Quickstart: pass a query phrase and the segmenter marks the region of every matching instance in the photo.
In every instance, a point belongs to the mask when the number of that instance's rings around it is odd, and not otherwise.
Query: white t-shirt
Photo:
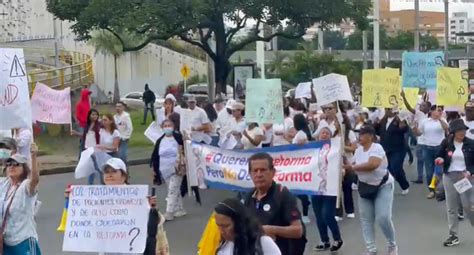
[[[260,240],[263,252],[264,255],[281,255],[281,252],[276,244],[270,237],[266,236],[262,236]],[[217,255],[233,255],[234,243],[230,241],[227,241],[222,245],[217,253]]]
[[[426,114],[419,110],[416,110],[415,113],[414,117],[414,121],[418,124],[418,127],[420,127],[424,120],[428,119],[428,114]],[[421,135],[417,137],[417,144],[424,145],[425,143],[424,136],[422,133]]]
[[[90,128],[85,137],[85,144],[84,142],[85,149],[92,148],[90,147],[94,147],[98,144],[97,143],[95,135],[95,132],[92,130]]]
[[[244,149],[248,149],[261,148],[262,144],[262,143],[256,146],[250,142],[250,141],[246,136],[242,136],[242,142]],[[248,135],[253,139],[255,139],[256,136],[261,135],[263,136],[264,134],[263,130],[259,127],[254,127],[252,130],[246,129]]]
[[[374,157],[382,159],[381,164],[373,171],[369,172],[365,172],[359,171],[355,173],[358,175],[359,180],[365,183],[373,185],[379,185],[383,178],[387,173],[388,161],[384,150],[382,146],[377,143],[373,143],[370,148],[366,152],[362,146],[358,147],[355,152],[353,158],[356,165],[360,164],[367,163],[370,157]],[[389,178],[389,180],[393,178]]]
[[[420,127],[420,131],[424,136],[424,144],[428,146],[439,146],[445,137],[445,132],[441,125],[440,120],[435,120],[431,118],[428,118],[422,122]]]
[[[272,142],[273,134],[273,129],[271,126],[269,129],[265,129],[264,132],[264,141],[263,139],[262,144],[270,144]]]
[[[358,139],[354,131],[350,130],[348,136],[349,142],[352,144],[357,144]],[[345,152],[344,153],[344,154],[349,161],[350,162],[352,161],[353,153]]]
[[[117,114],[114,115],[114,119],[120,134],[122,140],[129,140],[133,132],[133,126],[132,121],[130,116],[128,112],[123,112],[121,115]]]
[[[189,109],[189,114],[191,126],[192,127],[196,128],[208,123],[210,123],[210,121],[206,113],[203,109],[199,107],[195,107],[193,110]],[[191,134],[192,141],[201,142],[206,140],[208,135],[201,131],[193,131]]]
[[[308,142],[308,138],[306,134],[306,133],[301,130],[299,131],[295,134],[295,136],[292,141],[293,144],[306,143]]]
[[[335,122],[338,120],[335,120],[330,123],[327,120],[323,119],[319,122],[319,124],[317,129],[312,136],[318,138],[316,137],[320,134],[319,133],[323,128],[328,127],[331,131],[333,135],[335,134],[336,130]]]
[[[169,137],[164,136],[161,142],[159,147],[160,165],[159,167],[164,179],[169,178],[175,171],[175,167],[178,159],[179,151],[179,146],[173,136]]]
[[[462,147],[463,143],[459,143],[455,141],[454,142],[455,149],[454,151],[451,158],[451,162],[448,172],[463,171],[467,170],[466,169],[466,167],[464,155],[462,149]]]
[[[467,126],[469,127],[469,130],[467,130],[466,134],[466,138],[467,137],[471,139],[474,139],[474,120],[472,121],[467,121],[465,117],[463,118],[466,125]]]
[[[30,181],[29,179],[23,181],[19,186],[14,196],[13,193],[14,188],[11,188],[11,182],[9,178],[0,178],[0,208],[1,212],[0,225],[2,224],[5,211],[11,198],[13,197],[13,201],[10,208],[4,238],[5,244],[12,246],[16,245],[31,237],[38,239],[36,228],[36,223],[34,219],[34,208],[37,198],[37,192],[31,197],[28,192]]]
[[[274,138],[273,145],[275,146],[282,145],[286,145],[290,143],[284,138],[284,135],[287,135],[290,129],[294,127],[293,124],[293,120],[289,117],[284,119],[284,123],[282,124],[274,124],[273,127],[273,132]]]
[[[114,139],[119,138],[120,138],[120,134],[118,130],[116,128],[112,134],[107,131],[103,128],[101,128],[99,132],[100,136],[100,145],[102,145],[108,147],[112,147],[114,142]],[[111,150],[106,150],[106,152],[114,152]]]
[[[227,113],[227,109],[223,109],[218,115],[218,117],[216,121],[216,128],[221,136],[222,135],[226,134],[230,129],[231,131],[231,122],[233,118],[232,114]]]

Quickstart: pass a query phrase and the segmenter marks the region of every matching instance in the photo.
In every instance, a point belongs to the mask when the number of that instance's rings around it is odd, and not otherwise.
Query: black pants
[[[309,205],[311,204],[309,199],[307,195],[298,195],[297,197],[301,200],[302,204],[302,212],[303,216],[308,216],[309,209]]]
[[[342,184],[343,198],[344,199],[340,200],[340,205],[338,209],[337,207],[336,215],[340,217],[344,216],[344,212],[343,208],[344,207],[346,214],[350,214],[354,213],[354,205],[352,187],[353,182],[354,184],[354,179],[356,175],[352,172],[346,172],[346,174],[343,179]],[[343,207],[342,206],[343,203]]]
[[[394,178],[399,184],[402,190],[404,190],[408,189],[410,185],[409,184],[407,180],[405,172],[403,168],[404,159],[405,159],[406,152],[403,148],[399,151],[386,153],[388,161],[388,169],[391,174]]]
[[[147,117],[148,110],[149,111],[150,111],[153,121],[155,121],[155,113],[154,102],[149,103],[145,104],[144,109],[144,116],[143,123],[146,123]]]

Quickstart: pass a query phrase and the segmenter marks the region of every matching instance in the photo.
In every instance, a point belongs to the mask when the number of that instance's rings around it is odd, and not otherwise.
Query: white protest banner
[[[76,252],[95,252],[118,253],[143,253],[146,245],[147,231],[147,225],[150,207],[147,200],[148,190],[147,185],[85,186],[72,186],[72,190],[70,194],[66,229],[64,234],[63,251]]]
[[[245,117],[247,123],[255,122],[261,124],[283,124],[283,108],[281,79],[247,79],[247,85],[245,107],[246,116]]]
[[[305,98],[310,98],[312,97],[311,92],[311,82],[306,82],[302,83],[299,83],[295,90],[295,97],[296,99]]]
[[[348,101],[353,102],[353,98],[350,90],[348,81],[347,76],[332,73],[319,78],[313,79],[314,88],[318,104],[321,106],[337,101]]]
[[[52,89],[45,85],[41,83],[37,83],[32,96],[31,101],[32,113],[33,121],[38,121],[46,123],[59,124],[70,124],[72,120],[71,117],[71,104],[70,89],[69,87],[65,89],[61,90],[56,90]]]
[[[244,151],[236,151],[224,150],[219,148],[201,144],[193,143],[186,146],[186,155],[188,170],[191,175],[198,179],[199,184],[204,182],[209,188],[246,191],[254,187],[248,169],[249,158],[254,154],[258,152],[267,152],[272,156],[274,165],[276,170],[274,181],[288,187],[293,193],[298,194],[337,196],[340,179],[340,166],[341,162],[340,139],[334,139],[329,143],[309,143],[302,146],[298,145],[288,145]]]
[[[0,130],[6,130],[14,128],[19,128],[23,127],[27,128],[31,128],[32,124],[32,117],[27,74],[26,73],[25,59],[24,58],[23,49],[11,48],[0,48],[0,126]]]
[[[145,131],[144,134],[154,145],[158,139],[164,134],[161,128],[158,124],[158,123],[154,121],[150,125]]]
[[[157,108],[156,111],[156,118],[158,125],[161,125],[166,118],[165,114],[165,110],[164,107],[160,107],[162,108]]]

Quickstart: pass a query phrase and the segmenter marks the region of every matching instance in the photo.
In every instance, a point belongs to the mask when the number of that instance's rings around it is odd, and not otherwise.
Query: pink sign
[[[31,99],[32,115],[34,122],[38,121],[40,122],[56,124],[71,124],[71,106],[70,87],[63,90],[54,90],[43,84],[37,83]]]

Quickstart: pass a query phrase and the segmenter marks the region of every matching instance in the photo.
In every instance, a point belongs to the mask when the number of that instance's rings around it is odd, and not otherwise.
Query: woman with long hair
[[[29,167],[28,158],[19,154],[12,155],[6,162],[3,172],[6,177],[0,178],[0,196],[4,199],[3,204],[3,211],[0,223],[4,244],[3,249],[0,253],[4,255],[14,255],[41,254],[38,244],[38,237],[34,215],[35,211],[34,208],[37,200],[39,179],[39,170],[37,164],[36,145],[33,144],[31,148],[31,168]]]
[[[262,227],[258,222],[254,216],[253,218],[246,207],[237,199],[231,198],[233,199],[227,199],[217,204],[214,210],[215,212],[215,220],[221,234],[222,240],[216,254],[219,255],[282,255],[278,247],[272,239],[264,234]]]
[[[104,114],[102,118],[102,127],[99,132],[100,136],[100,143],[95,147],[106,152],[110,155],[115,156],[118,150],[119,145],[120,141],[120,134],[117,128],[114,118],[112,114]]]
[[[211,130],[208,134],[211,136],[212,140],[210,145],[214,146],[218,146],[219,136],[216,130],[216,123],[218,116],[217,112],[214,107],[212,103],[208,103],[203,108],[207,115],[211,124]]]

